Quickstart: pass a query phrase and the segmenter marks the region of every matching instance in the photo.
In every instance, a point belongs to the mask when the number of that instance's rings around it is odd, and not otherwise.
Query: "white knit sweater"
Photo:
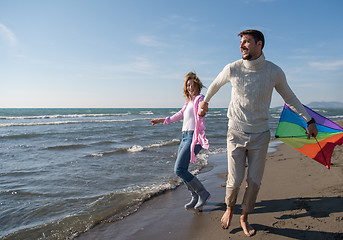
[[[285,75],[281,68],[269,61],[266,61],[263,53],[258,59],[250,61],[241,59],[235,62],[228,64],[216,78],[209,87],[206,95],[204,101],[209,102],[213,95],[227,82],[231,82],[232,86],[232,90],[231,99],[228,110],[229,128],[249,133],[257,133],[269,130],[268,118],[272,94],[274,88],[282,97],[290,108],[298,114],[307,122],[311,119],[304,108],[287,83]]]

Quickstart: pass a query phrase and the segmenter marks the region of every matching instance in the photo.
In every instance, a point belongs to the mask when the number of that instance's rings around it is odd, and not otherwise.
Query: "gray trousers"
[[[226,188],[226,194],[225,201],[228,206],[233,207],[236,203],[238,192],[245,175],[246,166],[248,163],[247,184],[242,204],[242,209],[246,212],[252,212],[255,206],[256,199],[259,191],[265,166],[267,151],[268,153],[268,146],[270,139],[270,131],[259,133],[246,133],[230,129],[229,129],[227,137],[228,163],[228,174]]]

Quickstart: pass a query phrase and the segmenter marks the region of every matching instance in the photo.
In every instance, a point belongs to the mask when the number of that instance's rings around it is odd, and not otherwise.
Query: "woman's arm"
[[[163,123],[165,120],[165,118],[160,118],[158,119],[153,119],[149,122],[153,125],[160,123]]]

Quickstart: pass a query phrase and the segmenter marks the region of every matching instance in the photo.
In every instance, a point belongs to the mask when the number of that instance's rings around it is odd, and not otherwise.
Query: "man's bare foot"
[[[241,226],[245,235],[249,237],[254,235],[256,233],[255,231],[248,222],[247,219],[247,215],[248,217],[247,213],[242,215],[241,216],[240,218]]]
[[[221,219],[221,224],[224,229],[228,229],[230,225],[233,214],[234,207],[227,207],[227,208]]]

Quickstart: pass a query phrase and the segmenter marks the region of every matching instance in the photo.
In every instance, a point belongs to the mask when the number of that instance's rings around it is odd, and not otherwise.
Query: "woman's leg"
[[[191,147],[193,133],[191,132],[184,132],[183,135],[181,142],[179,147],[178,154],[174,167],[174,170],[175,174],[183,180],[183,182],[190,182],[194,177],[188,170],[191,155],[190,152],[190,145]]]
[[[183,181],[191,192],[191,194],[197,193],[198,198],[196,203],[194,207],[196,197],[192,197],[192,201],[184,206],[189,209],[191,204],[195,209],[201,208],[206,202],[209,199],[210,195],[198,179],[188,171],[191,156],[190,151],[193,136],[193,132],[184,132],[182,140],[179,147],[178,156],[175,163],[174,170],[177,176],[179,176]],[[201,149],[201,145],[196,145],[194,150],[197,155]]]

